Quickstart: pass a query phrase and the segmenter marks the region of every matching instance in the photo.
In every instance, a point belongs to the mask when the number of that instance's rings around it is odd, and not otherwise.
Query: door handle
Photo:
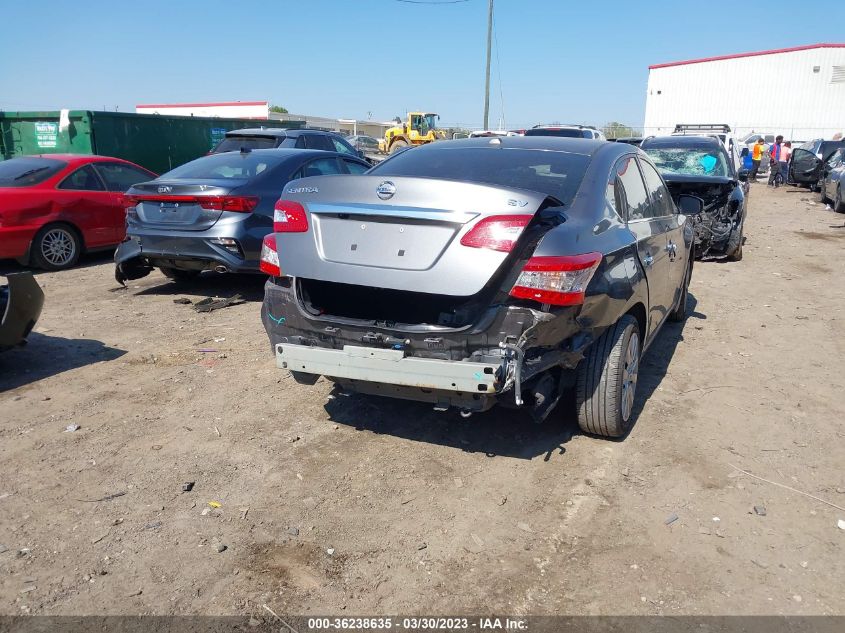
[[[653,265],[654,261],[654,257],[650,254],[646,254],[644,258],[644,262],[645,266],[650,267]]]

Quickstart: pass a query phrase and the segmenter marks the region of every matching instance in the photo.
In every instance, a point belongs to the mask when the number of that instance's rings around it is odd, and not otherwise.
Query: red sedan
[[[125,236],[125,214],[122,194],[133,185],[157,177],[152,172],[125,160],[100,156],[64,154],[45,154],[15,158],[0,162],[0,259],[11,258],[49,270],[58,270],[73,267],[82,252],[104,249],[120,243]]]

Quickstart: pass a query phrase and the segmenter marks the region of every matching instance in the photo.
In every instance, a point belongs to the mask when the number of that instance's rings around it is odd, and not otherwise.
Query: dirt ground
[[[156,273],[120,290],[108,254],[89,258],[73,271],[37,275],[46,293],[46,307],[28,346],[0,355],[0,614],[253,614],[266,604],[279,614],[509,613],[517,614],[845,614],[844,511],[740,472],[738,468],[845,507],[844,294],[845,219],[815,203],[805,189],[770,190],[758,183],[752,190],[743,261],[697,263],[691,289],[692,315],[683,325],[668,325],[643,361],[638,396],[639,420],[627,440],[615,442],[582,436],[566,411],[541,427],[506,410],[464,419],[418,404],[359,396],[334,396],[327,381],[303,387],[276,368],[259,317],[262,279],[215,276],[181,287]],[[248,302],[203,315],[172,300],[242,293]]]

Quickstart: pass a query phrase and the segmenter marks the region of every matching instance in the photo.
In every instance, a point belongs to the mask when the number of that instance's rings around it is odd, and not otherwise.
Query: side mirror
[[[681,213],[685,215],[697,215],[703,213],[704,204],[702,199],[698,197],[689,195],[679,195],[677,205]]]
[[[742,169],[738,171],[738,180],[742,182],[747,182],[749,178],[749,170],[743,169]]]

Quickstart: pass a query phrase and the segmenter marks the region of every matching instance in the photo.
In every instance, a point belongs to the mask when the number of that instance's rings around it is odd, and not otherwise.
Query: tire
[[[389,153],[393,154],[407,147],[409,144],[405,141],[400,139],[394,141],[390,148]]]
[[[76,264],[81,254],[82,248],[82,241],[76,229],[66,224],[52,224],[44,226],[40,229],[33,240],[30,250],[30,258],[34,265],[46,270],[56,271],[70,268]]]
[[[167,267],[161,267],[160,270],[166,277],[172,280],[182,282],[195,280],[199,275],[201,271],[193,270],[185,270]]]
[[[842,189],[841,185],[837,187],[836,197],[833,202],[833,208],[835,212],[840,213],[845,213],[845,202],[842,198]]]
[[[727,257],[728,261],[738,261],[742,260],[743,256],[744,230],[744,221],[738,234],[738,239],[733,236],[729,239],[727,251],[729,253]]]
[[[584,432],[605,437],[622,437],[630,430],[633,420],[633,409],[641,346],[641,337],[636,319],[630,315],[625,315],[591,345],[576,371],[575,401],[578,424]]]
[[[687,308],[688,290],[691,279],[692,265],[692,258],[689,263],[686,271],[682,290],[682,294],[678,304],[674,310],[669,314],[668,319],[673,322],[681,322],[685,320],[688,313]]]

